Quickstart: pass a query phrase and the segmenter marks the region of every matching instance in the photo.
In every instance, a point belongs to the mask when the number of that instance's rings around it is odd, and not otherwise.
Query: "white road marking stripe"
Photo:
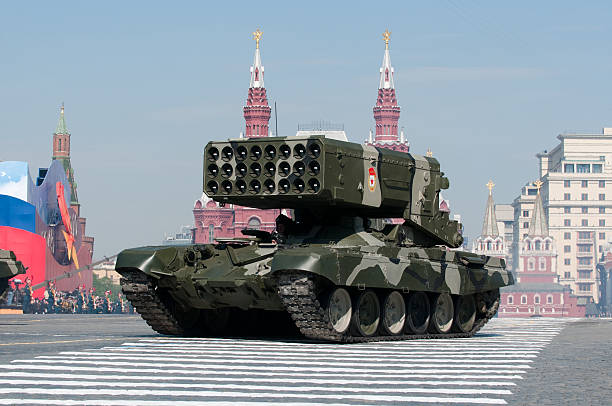
[[[379,386],[383,385],[398,386],[439,386],[443,385],[458,386],[516,386],[515,382],[491,381],[464,381],[453,379],[452,381],[442,380],[417,380],[409,381],[405,380],[399,381],[381,380],[377,380],[373,377],[368,379],[356,379],[352,377],[349,379],[336,379],[332,378],[318,379],[309,378],[308,376],[302,376],[298,378],[272,378],[266,375],[262,375],[261,378],[256,378],[240,377],[239,382],[293,383],[302,385],[310,383],[319,384],[352,385],[357,384],[365,386]],[[235,377],[222,377],[216,376],[204,377],[200,376],[178,377],[174,375],[158,376],[160,375],[142,375],[138,376],[130,375],[115,375],[107,374],[103,375],[87,374],[69,374],[47,373],[17,372],[6,372],[1,375],[6,378],[8,377],[25,378],[34,380],[40,378],[59,380],[60,379],[83,379],[108,380],[116,382],[139,381],[183,381],[206,382],[230,382],[234,383],[237,381]]]
[[[19,370],[36,370],[66,371],[113,372],[136,373],[161,373],[193,376],[198,375],[259,376],[263,375],[284,377],[291,376],[322,377],[337,376],[337,372],[330,373],[316,372],[305,369],[297,369],[297,371],[275,371],[263,369],[262,372],[254,372],[251,367],[237,373],[235,369],[226,371],[219,369],[208,370],[204,369],[196,371],[187,369],[149,368],[138,368],[134,369],[110,367],[87,367],[55,365],[24,365],[16,364],[0,365],[0,369]],[[459,370],[450,371],[446,369],[434,369],[415,372],[396,373],[391,372],[377,375],[378,379],[388,379],[395,378],[399,379],[422,378],[434,378],[444,379],[524,379],[519,374],[527,371],[511,371],[501,372],[497,371]],[[352,377],[373,378],[371,371],[362,372],[349,370],[344,370]]]
[[[381,388],[343,387],[319,386],[284,386],[235,384],[223,384],[223,391],[235,391],[245,391],[280,392],[284,394],[305,392],[309,393],[319,391],[331,393],[336,392],[349,393],[378,395],[374,392],[380,392]],[[110,382],[70,380],[66,381],[38,381],[32,386],[32,381],[20,379],[12,380],[0,379],[0,385],[24,385],[28,387],[37,386],[48,386],[52,385],[61,386],[99,387],[101,386],[123,388],[151,388],[150,384],[146,382]],[[406,394],[410,393],[419,394],[474,395],[482,394],[493,395],[507,395],[512,393],[508,390],[502,389],[476,389],[454,388],[419,388],[408,387],[404,388],[386,388],[381,391],[385,393],[400,394]],[[219,389],[219,385],[213,384],[201,384],[159,383],[155,385],[155,390],[171,389],[175,388],[212,390]]]
[[[417,358],[425,358],[429,359],[446,358],[470,359],[474,358],[483,359],[487,359],[491,358],[495,360],[501,359],[524,358],[536,358],[538,353],[534,351],[517,353],[515,352],[498,352],[495,354],[482,354],[477,352],[465,353],[456,353],[452,352],[440,353],[415,352],[408,354],[384,355],[372,353],[361,353],[349,352],[345,354],[328,354],[319,352],[301,353],[296,353],[291,351],[275,352],[237,353],[233,351],[215,350],[196,351],[188,350],[169,350],[104,348],[96,351],[63,351],[58,354],[67,356],[74,355],[117,355],[136,354],[140,355],[151,354],[158,356],[165,357],[179,354],[183,357],[187,358],[210,357],[217,357],[222,356],[230,359],[234,358],[239,359],[243,358],[256,359],[283,358],[300,359],[304,358],[308,359],[319,358],[345,360],[351,359],[360,360],[364,360],[373,359],[379,361],[387,359],[398,360],[411,360]]]
[[[0,405],[15,403],[75,405],[192,405],[206,403],[232,406],[243,403],[253,405],[274,403],[309,405],[331,402],[330,405],[402,403],[407,402],[448,404],[453,403],[503,404],[516,380],[521,380],[539,353],[563,330],[569,320],[515,320],[495,319],[472,339],[424,340],[367,343],[342,345],[299,341],[277,341],[254,339],[194,338],[160,336],[82,351],[66,351],[29,360],[16,360],[7,365],[0,365]],[[40,395],[57,399],[32,399]],[[5,399],[16,393],[21,399]]]
[[[349,363],[345,365],[350,368],[336,367],[337,363],[315,363],[311,366],[292,366],[295,363],[279,362],[277,364],[289,364],[290,366],[250,365],[244,364],[257,364],[257,362],[250,362],[246,360],[237,365],[227,365],[226,360],[220,360],[219,363],[206,363],[202,362],[190,364],[190,368],[199,369],[232,369],[289,370],[293,371],[306,369],[311,370],[342,372],[349,373],[356,370],[363,370],[372,371],[372,368],[361,368],[361,366]],[[40,363],[57,364],[88,364],[114,366],[128,365],[135,366],[148,366],[152,363],[91,360],[42,359],[36,358],[37,359],[11,361],[11,365],[18,363],[31,363],[36,364]],[[459,370],[454,368],[463,368],[462,370],[469,371],[478,368],[485,370],[494,370],[501,366],[496,364],[486,365],[482,365],[463,364],[458,366],[452,365],[443,365],[447,368],[452,368],[453,372]],[[422,363],[406,363],[404,364],[397,364],[398,367],[407,369],[414,368],[425,368],[429,370],[432,368],[439,368],[441,365]],[[531,367],[527,365],[504,365],[502,371],[530,369]],[[159,361],[154,364],[173,367],[185,367],[185,363],[159,362]],[[380,365],[381,369],[375,370],[380,373],[385,373],[388,369],[388,365]],[[330,365],[324,367],[316,365]]]
[[[56,405],[67,406],[166,406],[170,404],[173,406],[198,406],[202,405],[202,400],[190,401],[176,401],[178,400],[166,401],[135,400],[123,399],[100,399],[100,400],[88,398],[89,399],[73,400],[43,399],[27,399],[28,404]],[[444,404],[455,403],[496,404],[506,404],[506,401],[500,402],[496,400],[494,402],[473,400],[468,401],[452,398],[441,398],[405,397],[404,402],[433,403],[440,403]],[[277,403],[286,406],[309,406],[321,404],[319,401],[307,402],[290,402],[285,400]],[[212,401],[207,399],[205,404],[208,406],[236,406],[236,401]],[[264,402],[248,400],[241,400],[239,403],[251,406],[270,406],[270,402]],[[12,405],[25,403],[23,399],[0,399],[0,405]],[[335,402],[331,403],[325,402],[325,406],[354,406],[355,402],[347,403],[341,403]],[[363,406],[370,406],[361,402],[359,404]]]
[[[556,334],[544,338],[505,336],[502,338],[494,336],[482,338],[463,339],[411,340],[404,341],[382,342],[387,345],[367,343],[345,344],[341,346],[356,349],[384,349],[402,347],[427,346],[431,348],[450,346],[469,346],[482,345],[505,346],[509,348],[525,346],[534,346],[546,344],[554,338]],[[179,345],[230,345],[234,347],[257,348],[284,348],[288,347],[317,348],[322,343],[310,343],[280,342],[272,341],[268,343],[256,341],[226,339],[225,341],[202,339],[198,341],[186,341],[181,338],[164,338],[154,339],[145,339],[134,342],[126,342],[125,345]],[[335,344],[326,344],[322,346],[332,346]]]
[[[479,348],[461,349],[457,350],[450,348],[439,348],[433,349],[430,347],[426,350],[414,348],[402,352],[394,351],[367,351],[345,350],[340,349],[331,351],[324,349],[316,350],[296,349],[288,347],[282,350],[264,349],[258,349],[257,352],[262,354],[283,352],[281,353],[302,354],[306,355],[313,354],[351,354],[373,356],[381,356],[388,357],[400,355],[405,356],[424,354],[430,355],[445,354],[478,354],[482,356],[494,356],[497,354],[536,354],[541,351],[538,349],[518,349],[512,350],[500,349],[496,349],[494,354],[487,353],[483,353],[483,350],[488,350],[491,348],[477,349]],[[98,351],[123,351],[127,352],[131,351],[135,352],[139,351],[154,352],[175,352],[182,351],[186,353],[208,353],[213,352],[237,354],[238,350],[240,354],[252,354],[252,351],[228,349],[227,347],[212,347],[200,349],[193,349],[189,346],[178,347],[175,349],[165,347],[151,347],[147,346],[139,347],[117,346],[106,346],[95,350]]]
[[[202,392],[170,390],[166,391],[160,390],[125,390],[99,389],[93,390],[71,389],[37,388],[0,388],[0,394],[26,394],[63,396],[67,395],[76,396],[99,396],[103,395],[116,396],[166,396],[171,397],[182,396],[207,398],[212,397],[225,397],[238,398],[235,393],[221,390]],[[449,397],[421,397],[378,395],[363,395],[355,396],[340,394],[327,395],[323,394],[297,394],[283,393],[279,394],[257,393],[250,392],[243,397],[251,399],[251,398],[278,399],[283,400],[289,398],[319,400],[329,399],[338,401],[343,399],[356,401],[389,402],[402,402],[469,403],[506,404],[503,399],[489,398]]]
[[[110,353],[106,355],[98,353],[94,353],[91,355],[87,354],[74,356],[57,355],[47,356],[37,356],[36,360],[45,359],[76,360],[128,360],[157,362],[161,361],[166,362],[183,362],[187,364],[194,363],[214,363],[214,362],[225,363],[261,364],[262,365],[277,364],[322,365],[347,366],[353,366],[355,362],[345,362],[353,358],[349,357],[348,359],[336,358],[343,361],[343,362],[333,362],[327,357],[309,357],[306,361],[303,357],[297,358],[286,356],[280,353],[275,357],[262,358],[257,356],[249,357],[220,357],[212,355],[202,355],[197,357],[191,356],[191,357],[168,355],[131,354],[127,355]],[[483,364],[498,366],[503,363],[514,364],[528,364],[533,362],[533,360],[516,359],[468,359],[437,358],[439,359],[426,359],[430,363],[437,363],[470,365]],[[369,360],[357,359],[360,366],[370,366],[381,367],[380,360]],[[410,364],[410,359],[406,362],[385,363],[384,367],[403,367]]]

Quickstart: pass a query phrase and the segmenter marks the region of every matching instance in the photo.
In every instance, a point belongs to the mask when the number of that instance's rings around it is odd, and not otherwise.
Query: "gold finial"
[[[537,188],[538,193],[539,193],[541,186],[545,183],[543,182],[539,179],[534,182],[533,181],[533,185]]]
[[[254,40],[255,38],[256,44],[256,48],[259,49],[259,42],[263,33],[263,32],[258,29],[256,31],[252,33]]]
[[[486,185],[489,190],[489,194],[492,195],[492,190],[495,185],[492,181],[493,180],[489,180],[489,181]]]
[[[386,45],[386,49],[388,49],[389,41],[391,34],[391,33],[387,28],[384,33],[382,35]]]
[[[426,153],[426,156],[429,157],[433,157],[433,154],[431,150],[430,149],[429,147]]]

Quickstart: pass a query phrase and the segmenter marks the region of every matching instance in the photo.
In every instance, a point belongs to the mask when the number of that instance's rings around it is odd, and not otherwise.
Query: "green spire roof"
[[[70,134],[66,126],[64,115],[64,107],[63,102],[61,108],[60,112],[60,116],[57,127],[56,128],[55,134]]]

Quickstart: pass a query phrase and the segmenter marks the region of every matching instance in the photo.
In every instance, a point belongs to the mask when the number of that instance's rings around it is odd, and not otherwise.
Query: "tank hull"
[[[307,337],[335,341],[349,341],[435,337],[470,336],[476,325],[484,324],[496,311],[499,288],[514,283],[512,274],[506,271],[502,260],[456,251],[450,251],[443,247],[404,247],[385,240],[386,233],[373,231],[353,230],[336,241],[322,241],[321,237],[299,238],[281,243],[263,242],[253,238],[227,240],[219,244],[136,248],[123,251],[117,258],[116,270],[124,277],[122,281],[124,292],[135,307],[143,316],[160,333],[178,335],[211,335],[211,324],[219,324],[219,316],[231,327],[244,322],[231,322],[232,313],[265,312],[265,319],[282,312],[290,330],[294,327]],[[312,328],[309,324],[325,325],[326,306],[331,292],[339,288],[346,290],[354,303],[362,292],[373,292],[379,299],[379,307],[392,292],[400,295],[405,305],[411,295],[422,291],[432,302],[438,295],[447,295],[456,302],[463,297],[470,297],[481,306],[469,331],[452,331],[417,334],[403,328],[399,334],[385,334],[381,326],[375,334],[364,335],[350,330],[339,333],[333,329]],[[231,328],[214,334],[237,334]],[[322,319],[314,322],[313,314],[321,314]],[[241,335],[256,335],[253,331],[243,331]],[[312,308],[299,307],[309,301]],[[351,303],[351,309],[357,309],[359,304]],[[189,314],[188,323],[180,318]],[[164,314],[164,320],[155,319]]]

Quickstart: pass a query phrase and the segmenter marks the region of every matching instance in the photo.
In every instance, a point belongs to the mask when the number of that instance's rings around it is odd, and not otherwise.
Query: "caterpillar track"
[[[357,336],[346,333],[341,335],[336,333],[316,295],[316,280],[313,274],[294,272],[282,274],[279,279],[279,294],[283,302],[302,334],[310,339],[351,343],[379,341],[392,341],[422,339],[435,339],[464,338],[471,337],[485,325],[497,312],[499,305],[499,290],[495,291],[485,297],[486,311],[477,314],[477,318],[470,332],[460,333],[451,332],[446,334],[411,334],[389,335],[376,335],[368,337]]]
[[[479,313],[473,327],[469,332],[463,333],[434,334],[430,333],[423,334],[378,335],[368,337],[346,334],[339,335],[334,331],[322,306],[316,294],[316,279],[312,274],[295,272],[287,272],[280,275],[278,285],[278,293],[282,302],[301,333],[307,338],[320,341],[329,341],[349,343],[380,341],[392,341],[422,339],[435,339],[464,338],[471,337],[485,325],[496,313],[499,305],[499,292],[495,291],[487,299],[486,311]],[[194,330],[183,327],[172,311],[173,305],[161,297],[150,278],[136,271],[124,272],[121,281],[122,290],[144,320],[156,331],[161,334],[181,336],[194,335]]]
[[[170,309],[162,300],[155,287],[148,276],[137,271],[124,271],[120,281],[122,290],[126,297],[145,321],[150,326],[158,333],[169,335],[186,335],[187,331],[180,325],[179,321],[175,318]]]

